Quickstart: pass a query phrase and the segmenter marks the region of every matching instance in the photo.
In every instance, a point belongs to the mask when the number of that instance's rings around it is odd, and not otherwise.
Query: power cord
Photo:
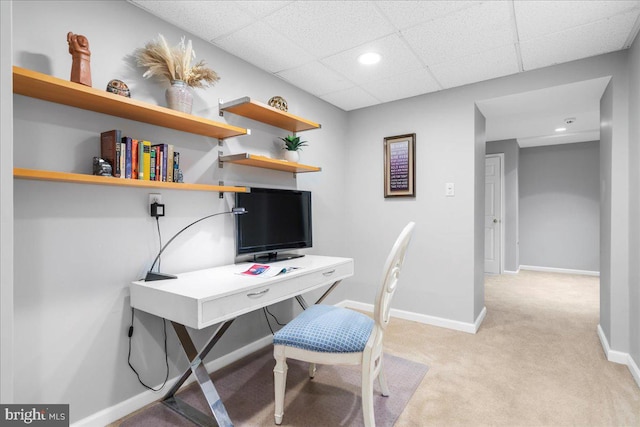
[[[160,226],[159,221],[159,217],[157,216],[154,218],[156,219],[158,236],[159,242],[159,247],[162,248],[162,240]],[[158,270],[156,271],[161,271],[161,260],[162,259],[158,258]]]
[[[266,309],[267,308],[263,307],[263,312],[268,326],[270,330],[272,335],[274,335],[274,332],[272,328],[268,318],[267,315]]]
[[[263,313],[264,313],[267,324],[273,336],[274,332],[271,325],[268,317],[267,314],[271,316],[279,326],[284,326],[287,324],[283,324],[279,322],[275,315],[274,315],[269,311],[267,307],[263,307]]]
[[[264,309],[276,322],[279,326],[286,326],[286,322],[285,324],[280,323],[276,317],[269,311],[268,307],[264,307]]]
[[[138,372],[133,366],[131,362],[132,337],[134,329],[133,325],[134,319],[134,309],[132,306],[131,311],[132,314],[131,319],[131,325],[128,332],[129,343],[128,348],[128,365],[136,375],[140,384],[150,390],[156,392],[162,390],[168,381],[169,371],[168,358],[167,343],[166,319],[163,318],[164,342],[166,373],[165,379],[160,387],[156,389],[146,384],[142,381]]]
[[[156,392],[162,390],[168,381],[169,371],[168,359],[167,342],[166,319],[163,318],[164,350],[165,354],[166,376],[161,386],[156,389],[144,383],[141,379],[140,375],[134,367],[131,362],[132,337],[134,330],[134,308],[131,306],[131,324],[128,331],[128,364],[131,369],[136,375],[141,385],[148,389]],[[162,240],[159,220],[159,216],[156,216],[157,230],[158,232],[159,246],[162,247]],[[160,259],[158,259],[158,268],[160,271]]]

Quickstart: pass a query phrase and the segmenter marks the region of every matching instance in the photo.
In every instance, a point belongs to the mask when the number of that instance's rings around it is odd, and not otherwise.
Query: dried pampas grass
[[[195,52],[192,47],[192,41],[185,42],[185,37],[183,36],[180,43],[174,47],[170,47],[161,33],[158,38],[147,43],[144,48],[137,49],[135,53],[137,60],[137,64],[142,67],[146,67],[147,71],[143,75],[144,78],[154,77],[171,82],[175,80],[183,80],[188,86],[196,88],[203,88],[214,85],[220,78],[216,72],[206,66],[204,61],[201,60],[191,67],[191,63],[195,58]]]

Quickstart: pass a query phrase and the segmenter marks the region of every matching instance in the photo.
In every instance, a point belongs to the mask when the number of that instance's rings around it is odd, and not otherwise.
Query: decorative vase
[[[285,153],[284,158],[286,161],[293,162],[297,163],[299,160],[299,153],[300,152],[296,151],[285,150]]]
[[[166,90],[166,99],[168,108],[190,114],[192,110],[192,106],[193,96],[189,88],[183,80],[175,80],[171,82],[171,87]]]

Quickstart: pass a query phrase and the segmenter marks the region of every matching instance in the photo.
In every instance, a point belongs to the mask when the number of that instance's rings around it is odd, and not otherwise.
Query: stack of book
[[[173,144],[153,144],[149,141],[123,136],[121,130],[112,130],[101,133],[101,157],[112,166],[112,176],[120,178],[172,182],[178,182],[178,172],[180,164],[180,152],[175,152]]]

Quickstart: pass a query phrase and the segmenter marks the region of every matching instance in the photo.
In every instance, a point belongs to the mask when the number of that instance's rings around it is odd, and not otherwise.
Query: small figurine
[[[275,96],[271,98],[270,98],[268,102],[268,105],[274,108],[278,109],[282,111],[287,112],[288,108],[288,105],[286,100],[280,96]]]
[[[93,175],[104,176],[112,176],[112,167],[107,161],[103,159],[98,157],[93,157]]]
[[[71,81],[91,87],[92,86],[90,64],[90,57],[91,53],[89,49],[89,43],[87,38],[82,35],[77,35],[70,32],[67,35],[67,39],[69,47],[69,52],[72,56]]]
[[[126,97],[130,97],[130,90],[126,84],[122,81],[117,79],[113,79],[108,82],[107,86],[106,91]]]

